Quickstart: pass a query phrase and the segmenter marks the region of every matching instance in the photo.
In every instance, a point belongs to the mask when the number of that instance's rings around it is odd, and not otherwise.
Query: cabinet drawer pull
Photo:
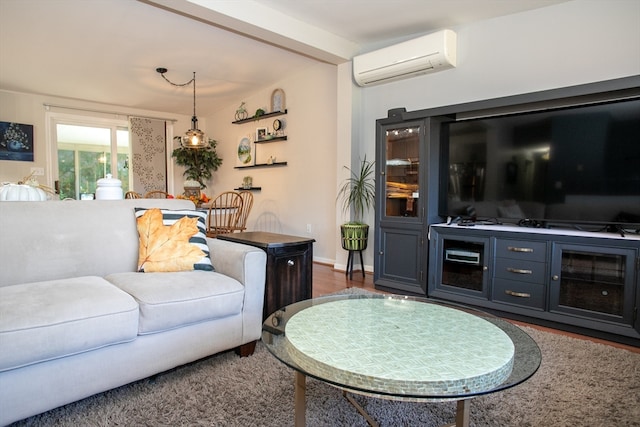
[[[509,290],[505,290],[505,294],[516,297],[523,298],[530,298],[531,296],[531,294],[529,293],[517,292]]]
[[[287,262],[287,265],[290,266],[294,266],[295,264],[296,263],[292,260],[290,258]]]
[[[534,252],[533,248],[528,248],[518,247],[508,246],[507,248],[509,251],[523,253],[532,253]]]
[[[509,268],[506,268],[507,271],[512,273],[521,274],[531,274],[533,273],[532,270],[523,269]]]

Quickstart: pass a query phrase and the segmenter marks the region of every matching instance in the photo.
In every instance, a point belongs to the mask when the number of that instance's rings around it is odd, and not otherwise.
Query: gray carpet
[[[293,372],[278,361],[259,342],[255,355],[241,359],[232,352],[226,353],[62,407],[20,422],[15,426],[293,426]],[[471,426],[533,426],[640,426],[640,354],[592,342],[523,327],[542,349],[543,361],[538,372],[527,382],[507,391],[474,399],[471,404]],[[455,403],[408,403],[358,397],[356,398],[382,426],[438,426],[454,421]],[[366,422],[344,398],[339,390],[314,380],[307,380],[307,426],[367,426]]]

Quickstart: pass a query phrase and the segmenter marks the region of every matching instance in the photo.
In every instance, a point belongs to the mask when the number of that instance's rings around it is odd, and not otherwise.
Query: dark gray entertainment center
[[[376,181],[377,198],[376,205],[374,285],[379,289],[446,300],[482,308],[504,316],[624,342],[640,346],[640,149],[640,75],[604,82],[412,112],[401,108],[390,110],[387,118],[377,120]],[[493,118],[518,124],[505,127]],[[632,106],[631,113],[618,111],[623,106]]]

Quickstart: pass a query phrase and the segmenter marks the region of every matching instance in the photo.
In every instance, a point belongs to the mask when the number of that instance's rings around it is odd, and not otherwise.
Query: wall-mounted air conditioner
[[[456,66],[456,33],[450,30],[444,30],[354,57],[353,62],[354,79],[359,86],[368,86],[406,78],[451,68]]]

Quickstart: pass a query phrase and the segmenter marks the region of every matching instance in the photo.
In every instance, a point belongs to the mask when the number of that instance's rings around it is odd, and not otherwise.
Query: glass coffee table
[[[426,299],[393,295],[374,294],[370,295],[338,295],[306,300],[289,305],[271,314],[263,324],[262,340],[273,355],[295,371],[295,426],[304,426],[306,406],[305,393],[307,375],[343,390],[345,396],[372,426],[378,425],[350,395],[357,394],[379,398],[417,402],[457,400],[456,422],[450,426],[469,426],[470,398],[507,389],[525,381],[536,372],[541,362],[541,353],[535,341],[516,326],[489,314],[461,306]]]

